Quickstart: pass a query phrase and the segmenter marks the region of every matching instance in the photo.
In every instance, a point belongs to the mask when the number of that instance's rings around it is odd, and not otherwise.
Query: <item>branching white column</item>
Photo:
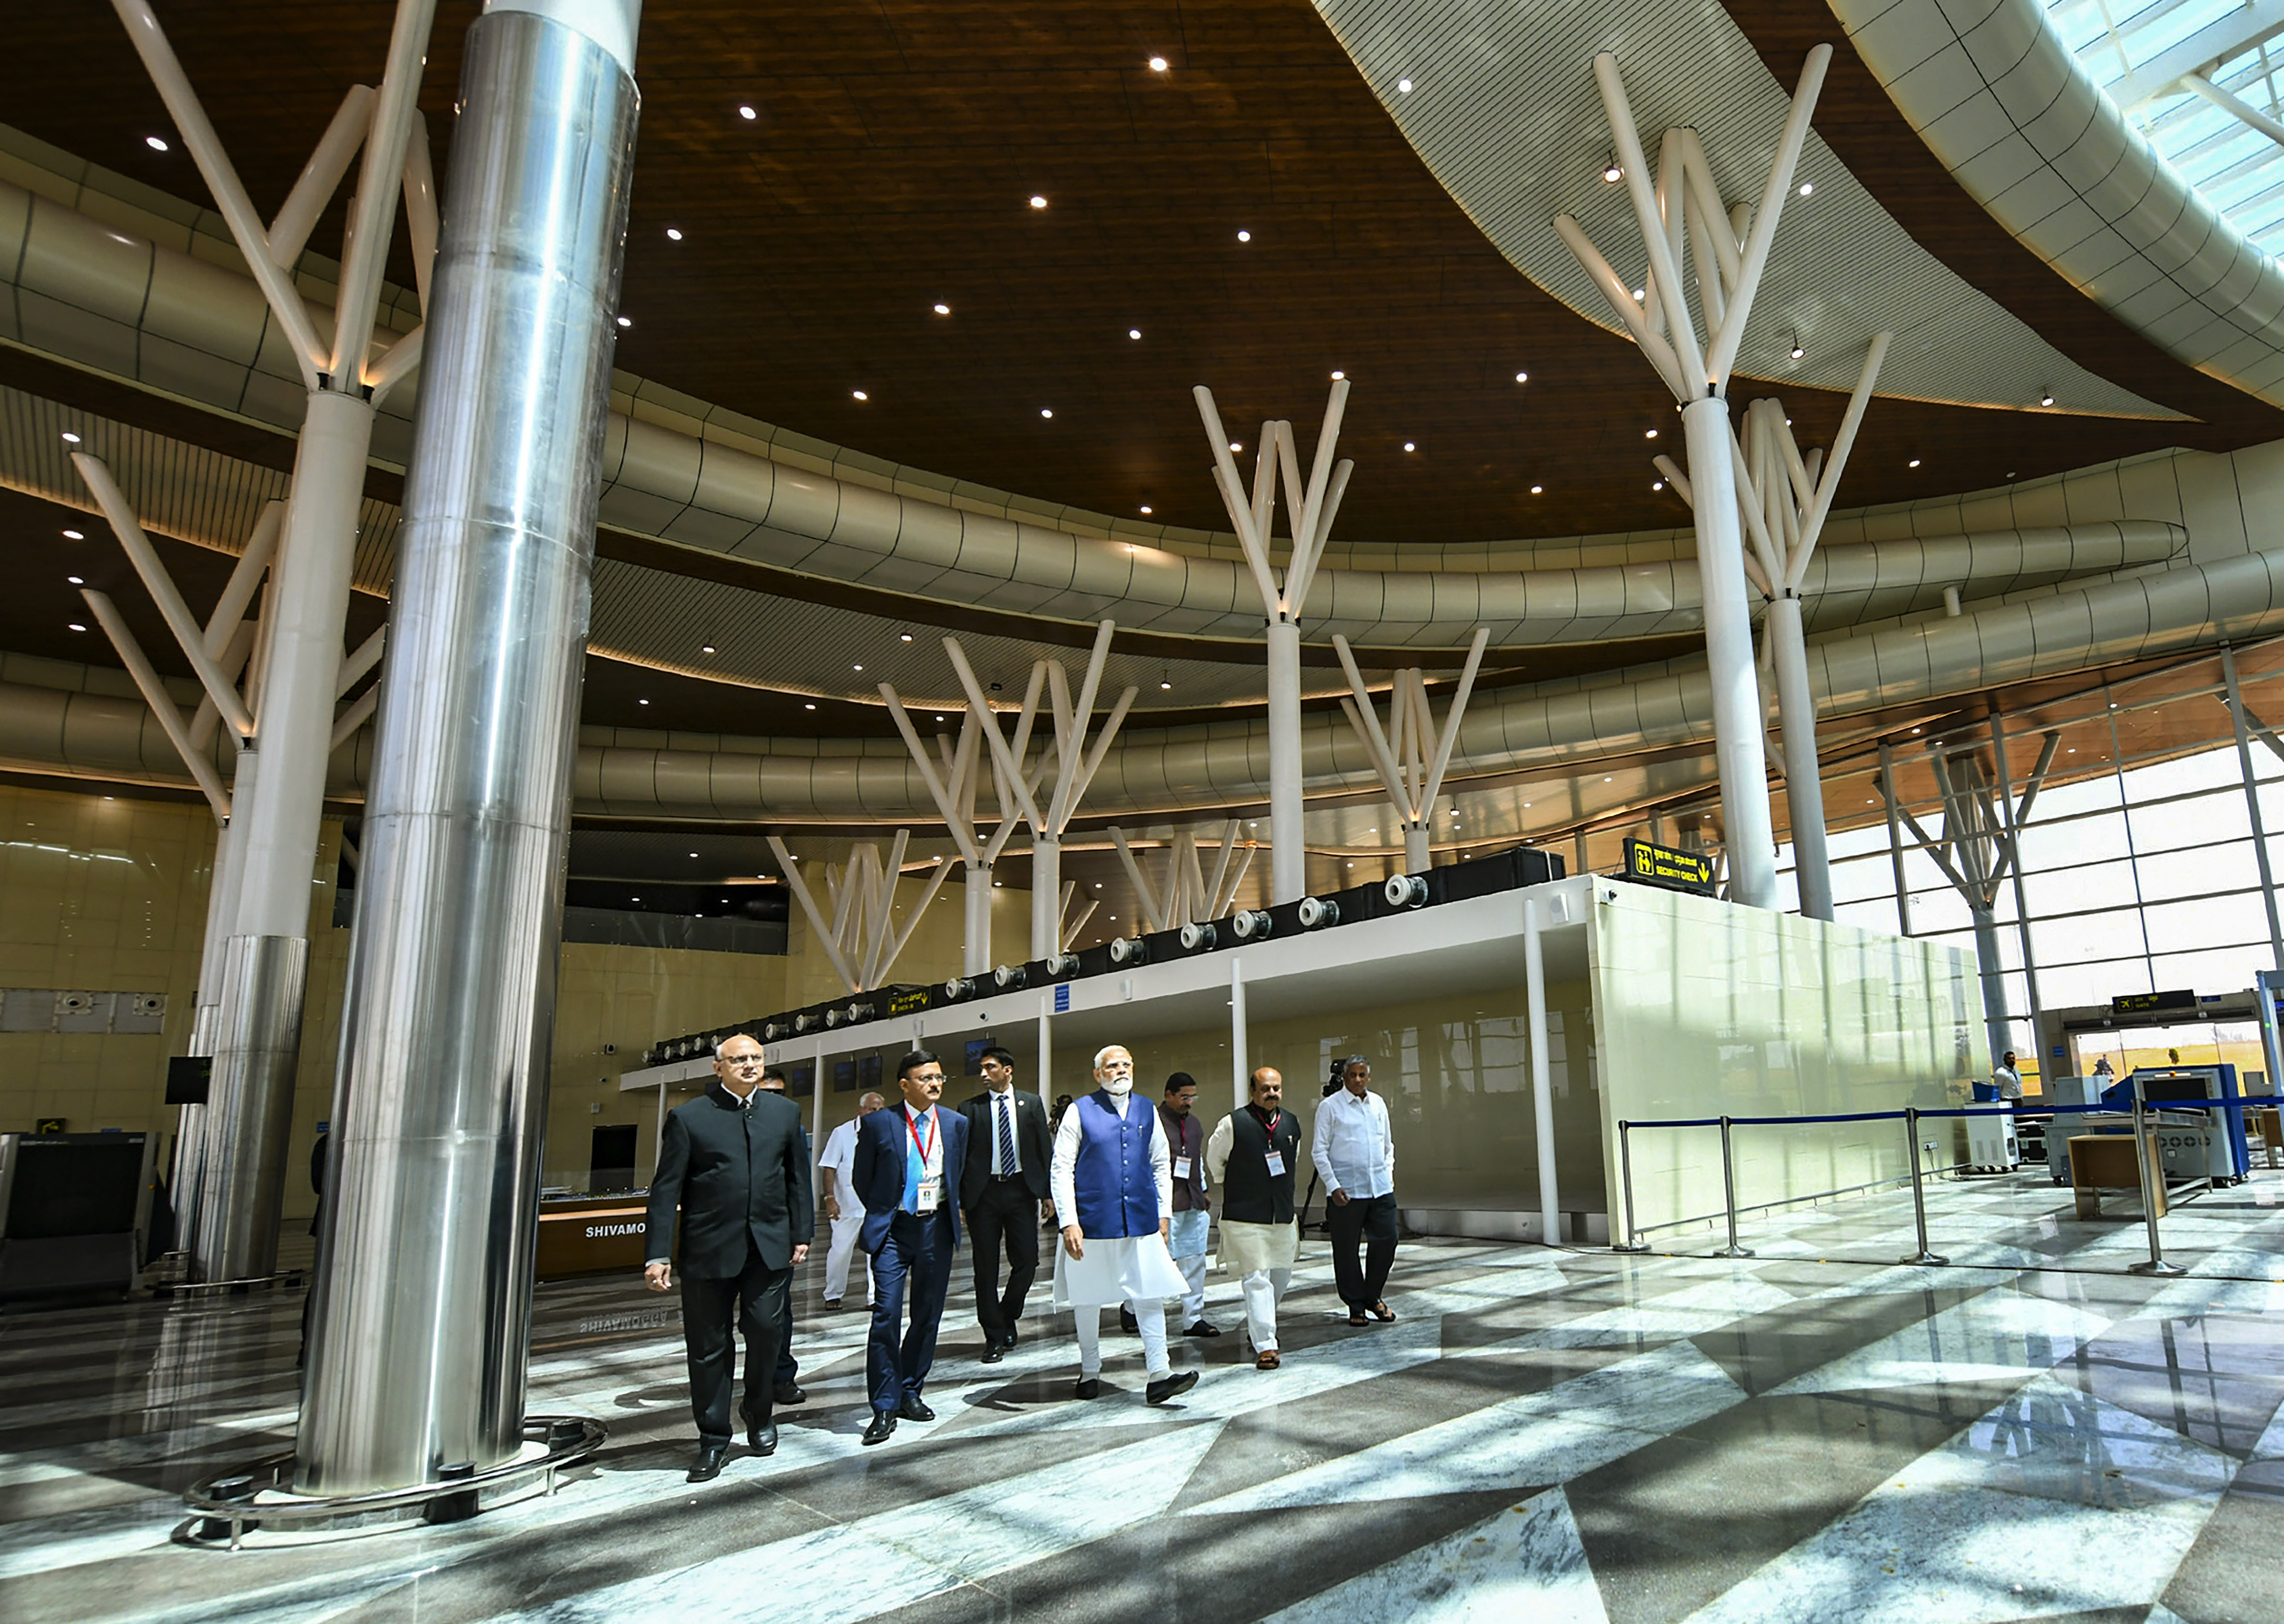
[[[1654,187],[1615,57],[1598,54],[1592,66],[1649,267],[1640,302],[1570,215],[1557,215],[1553,226],[1682,406],[1694,511],[1718,763],[1734,900],[1764,909],[1775,904],[1774,845],[1733,469],[1726,390],[1832,50],[1822,43],[1810,51],[1757,207],[1748,216],[1723,208],[1712,172],[1693,132],[1677,128],[1665,132]],[[1693,245],[1706,338],[1701,347],[1682,269]]]
[[[966,712],[956,746],[938,735],[939,755],[933,761],[895,688],[885,682],[879,688],[955,844],[964,868],[963,975],[973,977],[991,970],[991,915],[992,865],[1018,824],[1004,809],[996,830],[985,836],[974,816],[982,739],[976,712]]]
[[[1272,902],[1295,902],[1306,894],[1302,744],[1299,618],[1354,465],[1350,460],[1333,460],[1349,385],[1343,379],[1334,382],[1307,485],[1302,486],[1289,421],[1263,422],[1250,497],[1240,483],[1230,441],[1209,388],[1200,385],[1193,390],[1214,456],[1214,477],[1260,593],[1266,616],[1267,722],[1269,736]],[[1280,577],[1269,562],[1269,549],[1280,469],[1284,479],[1293,540],[1291,555]]]
[[[1042,660],[1036,663],[1012,746],[999,730],[997,718],[957,638],[945,637],[944,645],[996,765],[1004,791],[1033,830],[1031,958],[1045,959],[1064,952],[1068,938],[1065,922],[1066,900],[1060,871],[1060,842],[1139,691],[1130,685],[1122,694],[1089,746],[1088,734],[1115,623],[1101,621],[1076,700],[1070,694],[1068,675],[1060,661]],[[1044,679],[1052,707],[1053,738],[1036,766],[1027,766],[1024,759]],[[1053,789],[1043,808],[1036,792],[1051,758],[1054,770]]]
[[[1429,824],[1488,640],[1489,628],[1478,628],[1443,727],[1430,752],[1428,739],[1434,719],[1426,695],[1423,670],[1416,667],[1396,671],[1391,684],[1389,721],[1385,730],[1346,638],[1337,635],[1332,640],[1350,684],[1352,698],[1342,701],[1343,711],[1369,752],[1394,804],[1404,839],[1406,872],[1417,875],[1431,865],[1432,851]]]
[[[781,837],[767,837],[786,881],[816,934],[819,947],[849,992],[862,992],[882,985],[937,894],[955,859],[948,855],[936,860],[900,929],[894,919],[895,901],[911,832],[899,830],[885,861],[876,843],[854,846],[846,866],[826,865],[827,901],[833,911],[830,922]]]
[[[1114,826],[1109,832],[1121,863],[1134,892],[1143,924],[1151,933],[1176,929],[1189,924],[1220,918],[1227,914],[1249,868],[1252,849],[1247,847],[1238,858],[1240,821],[1232,817],[1224,826],[1212,876],[1208,878],[1201,865],[1197,830],[1183,828],[1166,844],[1163,871],[1155,883],[1146,873],[1126,831]]]

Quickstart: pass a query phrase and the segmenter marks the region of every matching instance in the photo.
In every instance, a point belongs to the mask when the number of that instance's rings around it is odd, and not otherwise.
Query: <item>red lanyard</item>
[[[1257,1120],[1263,1120],[1268,1137],[1270,1149],[1273,1151],[1275,1136],[1282,1120],[1281,1108],[1272,1116],[1264,1120],[1260,1117],[1257,1108],[1254,1111]]]
[[[932,1154],[934,1145],[938,1136],[938,1130],[932,1115],[929,1119],[930,1132],[927,1140],[922,1140],[919,1127],[919,1118],[907,1112],[907,1124],[916,1147],[920,1152],[924,1170]]]

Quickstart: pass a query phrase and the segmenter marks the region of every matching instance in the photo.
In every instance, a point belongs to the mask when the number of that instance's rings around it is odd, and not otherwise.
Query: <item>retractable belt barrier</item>
[[[1906,1124],[1918,1249],[1900,1262],[1938,1267],[1950,1261],[1929,1249],[1923,1189],[1923,1165],[1917,1126],[1921,1120],[1982,1118],[1998,1115],[2053,1117],[2098,1113],[2116,1114],[2118,1108],[2105,1104],[2037,1105],[2001,1101],[1961,1107],[1909,1107],[1890,1111],[1772,1116],[1738,1116],[1618,1121],[1624,1241],[1612,1243],[1611,1251],[1643,1253],[1650,1249],[1634,1222],[1630,1137],[1632,1129],[1717,1128],[1720,1132],[1727,1244],[1715,1254],[1737,1259],[1755,1254],[1740,1245],[1731,1135],[1735,1127],[1807,1125],[1895,1120]],[[2147,1103],[2137,1091],[2130,1107],[2139,1183],[2148,1239],[2149,1259],[2130,1266],[2131,1273],[2170,1277],[2187,1272],[2163,1257],[2147,1152]],[[2277,1102],[2272,1097],[2161,1102],[2163,1110],[2220,1110],[2225,1112],[2270,1108]],[[1881,1180],[1818,1194],[1834,1195],[1878,1187],[1896,1181]]]

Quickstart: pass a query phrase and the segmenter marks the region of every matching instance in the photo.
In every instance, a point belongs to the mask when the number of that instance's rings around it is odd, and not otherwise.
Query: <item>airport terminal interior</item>
[[[2284,0],[66,0],[13,14],[0,66],[0,1616],[18,1624],[1067,1620],[2284,1624]]]

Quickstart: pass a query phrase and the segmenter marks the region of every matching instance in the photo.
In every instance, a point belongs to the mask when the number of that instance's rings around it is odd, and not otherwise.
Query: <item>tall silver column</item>
[[[451,1463],[499,1464],[518,1451],[525,1394],[533,1260],[568,810],[604,429],[637,108],[631,59],[639,0],[496,0],[470,30],[429,310],[423,386],[406,493],[334,1103],[328,1209],[298,1445],[297,1487],[328,1494],[419,1484]]]

